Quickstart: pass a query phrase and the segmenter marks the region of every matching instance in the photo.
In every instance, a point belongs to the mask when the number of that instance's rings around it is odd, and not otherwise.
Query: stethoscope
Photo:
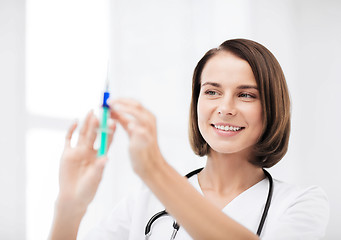
[[[264,169],[263,168],[264,174],[265,174],[269,181],[269,189],[267,198],[263,213],[258,227],[257,234],[259,236],[260,236],[264,223],[266,219],[271,202],[273,191],[273,181],[272,177],[269,172],[268,172]],[[150,220],[148,222],[145,228],[145,240],[148,240],[152,233],[151,228],[154,222],[161,217],[169,215],[166,210],[164,210],[159,212],[152,216]],[[180,227],[180,226],[175,220],[173,223],[173,231],[170,240],[174,240],[178,231]],[[187,174],[186,177],[189,178],[199,173],[203,168],[199,168]]]

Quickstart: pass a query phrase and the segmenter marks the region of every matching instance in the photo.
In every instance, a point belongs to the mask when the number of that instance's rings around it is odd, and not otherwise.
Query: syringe
[[[102,112],[102,117],[100,127],[100,136],[101,134],[100,141],[100,147],[98,150],[98,156],[101,156],[106,155],[107,151],[108,139],[108,123],[107,123],[109,116],[110,112],[110,108],[108,104],[107,105],[107,101],[110,95],[109,90],[109,63],[107,69],[107,74],[105,90],[103,95]]]

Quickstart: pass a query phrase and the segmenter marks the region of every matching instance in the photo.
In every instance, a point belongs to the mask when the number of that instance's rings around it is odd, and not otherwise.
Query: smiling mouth
[[[238,127],[226,125],[218,125],[212,124],[210,125],[217,129],[225,131],[232,131],[234,132],[239,131],[245,128],[246,127]]]

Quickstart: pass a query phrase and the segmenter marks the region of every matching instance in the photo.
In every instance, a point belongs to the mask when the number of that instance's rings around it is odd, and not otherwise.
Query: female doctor
[[[129,99],[110,100],[111,116],[116,122],[110,128],[114,134],[116,123],[120,123],[129,136],[129,151],[133,170],[143,181],[147,187],[135,195],[121,202],[96,228],[91,231],[86,239],[143,239],[146,233],[146,239],[222,239],[227,240],[250,239],[320,239],[324,236],[329,216],[329,205],[324,193],[319,187],[300,188],[274,179],[263,169],[271,167],[281,160],[287,151],[290,128],[290,104],[288,91],[284,75],[279,64],[273,55],[263,46],[253,41],[242,39],[234,39],[225,42],[206,53],[196,66],[193,77],[189,132],[191,146],[197,155],[207,157],[206,165],[202,170],[194,171],[189,179],[180,175],[170,166],[162,155],[158,146],[155,116],[146,109],[137,101]],[[93,114],[89,113],[80,131],[79,141],[75,147],[70,147],[70,141],[77,124],[72,126],[67,134],[65,148],[61,159],[60,174],[60,189],[55,208],[55,216],[50,235],[50,239],[76,239],[79,224],[96,192],[107,157],[98,158],[93,146],[99,122]],[[109,145],[113,137],[111,133],[109,140]]]

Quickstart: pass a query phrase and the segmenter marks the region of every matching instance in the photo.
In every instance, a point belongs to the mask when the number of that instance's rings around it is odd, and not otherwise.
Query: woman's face
[[[210,58],[204,67],[201,76],[201,88],[198,100],[197,110],[198,114],[198,123],[199,129],[203,137],[213,151],[224,154],[249,153],[258,140],[262,131],[263,124],[262,117],[262,110],[258,88],[251,68],[247,62],[237,57],[231,53],[222,51]]]

